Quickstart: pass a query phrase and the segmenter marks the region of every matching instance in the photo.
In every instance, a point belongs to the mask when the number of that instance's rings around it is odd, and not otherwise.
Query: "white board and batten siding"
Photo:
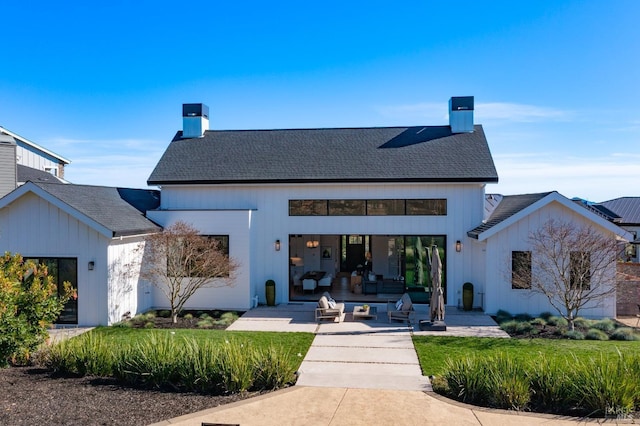
[[[19,253],[25,257],[42,257],[77,258],[78,325],[95,325],[108,323],[107,304],[107,253],[109,240],[101,234],[60,209],[32,193],[27,193],[0,210],[0,248],[4,251]],[[95,262],[94,270],[88,270],[89,261]]]
[[[199,289],[186,303],[185,308],[197,310],[212,309],[247,310],[251,308],[251,298],[255,294],[252,290],[252,270],[256,268],[253,261],[256,249],[251,243],[253,230],[252,225],[257,211],[250,209],[242,210],[209,210],[151,211],[147,212],[147,217],[165,228],[178,221],[183,221],[195,227],[203,235],[229,235],[229,256],[236,260],[239,266],[232,286]],[[158,288],[153,288],[153,304],[155,308],[165,309],[169,307],[168,300]]]
[[[484,242],[475,242],[479,246],[483,246],[486,250],[486,282],[491,284],[491,291],[486,293],[485,304],[485,311],[490,314],[495,314],[498,310],[503,309],[513,314],[527,313],[535,316],[543,312],[549,312],[556,313],[546,297],[525,289],[512,289],[511,276],[511,251],[531,251],[528,241],[528,237],[533,230],[538,229],[551,218],[558,221],[569,222],[579,225],[594,225],[584,217],[556,202],[552,202],[529,214],[520,220],[491,236]],[[615,317],[615,294],[600,307],[587,307],[580,312],[580,316],[597,318],[608,317]],[[611,273],[615,275],[615,261],[611,266]],[[602,232],[614,238],[609,231],[602,230]],[[531,274],[536,273],[535,268]]]
[[[474,250],[465,233],[479,224],[483,219],[484,185],[476,183],[446,184],[384,184],[367,184],[335,184],[225,185],[163,186],[162,204],[160,211],[147,214],[151,219],[163,225],[168,221],[161,217],[171,217],[171,221],[181,219],[200,228],[210,223],[226,210],[253,211],[245,225],[251,229],[222,232],[233,227],[222,220],[215,224],[220,233],[231,235],[230,248],[233,252],[234,241],[247,238],[243,243],[250,246],[247,250],[251,255],[250,292],[242,292],[248,303],[251,296],[257,294],[264,304],[264,282],[269,279],[276,280],[276,302],[281,303],[288,301],[289,261],[289,235],[313,235],[324,236],[354,234],[374,235],[445,235],[447,243],[447,274],[449,298],[448,304],[457,303],[456,296],[465,281],[482,281],[477,273],[483,252],[478,249]],[[447,199],[447,216],[289,216],[289,200],[304,199],[414,199],[440,198]],[[455,243],[459,239],[464,245],[461,253],[455,252]],[[277,239],[281,241],[281,251],[275,251],[274,244]],[[242,238],[234,238],[234,232],[241,232]],[[322,240],[321,244],[332,244],[330,240]]]

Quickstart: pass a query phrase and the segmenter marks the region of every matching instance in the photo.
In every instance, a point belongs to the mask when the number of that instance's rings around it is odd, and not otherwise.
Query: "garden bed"
[[[246,399],[258,395],[256,391],[223,396],[215,396],[192,393],[165,392],[154,390],[143,390],[117,385],[114,380],[91,377],[73,378],[55,377],[40,369],[29,367],[12,367],[0,370],[0,389],[4,389],[0,396],[0,424],[7,425],[32,424],[99,425],[145,425],[213,407]]]
[[[245,312],[235,311],[209,310],[186,310],[181,312],[177,319],[176,323],[172,322],[171,314],[169,310],[153,310],[142,314],[137,315],[129,320],[123,321],[119,325],[130,326],[134,328],[185,329],[195,329],[199,328],[224,330]]]

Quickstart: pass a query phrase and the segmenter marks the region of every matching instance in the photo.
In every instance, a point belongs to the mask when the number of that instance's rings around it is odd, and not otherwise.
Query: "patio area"
[[[389,322],[387,318],[387,303],[373,303],[369,305],[377,308],[377,319],[354,319],[352,313],[357,302],[346,302],[344,320],[340,322],[323,321],[315,322],[314,311],[317,306],[316,302],[293,302],[272,307],[262,305],[247,312],[230,326],[227,330],[298,332],[306,332],[318,334],[361,334],[398,332],[418,335],[461,336],[486,337],[496,337],[509,338],[508,334],[501,330],[492,318],[482,312],[459,310],[455,307],[447,307],[445,319],[447,331],[419,331],[419,320],[429,320],[429,305],[413,305],[416,311],[409,324],[398,321]]]

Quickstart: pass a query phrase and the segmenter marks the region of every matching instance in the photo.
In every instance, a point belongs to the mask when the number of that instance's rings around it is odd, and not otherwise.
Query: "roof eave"
[[[211,185],[234,184],[281,184],[304,183],[310,184],[317,183],[498,183],[498,177],[450,178],[381,178],[359,179],[280,179],[252,179],[204,180],[148,180],[147,185],[191,185],[198,184]]]

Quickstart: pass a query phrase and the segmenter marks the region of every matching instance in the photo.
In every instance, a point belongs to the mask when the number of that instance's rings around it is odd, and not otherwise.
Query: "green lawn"
[[[266,347],[272,344],[277,347],[287,348],[292,355],[301,354],[300,361],[306,354],[314,338],[313,333],[273,332],[256,332],[213,330],[183,329],[149,329],[114,327],[99,327],[90,331],[117,345],[134,344],[147,336],[154,334],[168,334],[175,333],[176,336],[195,339],[199,341],[218,341],[223,342],[230,339],[246,341],[250,344]]]
[[[520,359],[529,359],[542,355],[548,358],[559,357],[576,357],[585,359],[591,357],[617,357],[618,351],[624,354],[640,354],[640,341],[607,341],[544,339],[514,339],[492,338],[456,337],[422,336],[414,336],[413,340],[422,370],[424,375],[440,375],[444,373],[444,364],[446,359],[458,359],[469,356],[476,356],[493,355],[499,353],[505,353]]]

